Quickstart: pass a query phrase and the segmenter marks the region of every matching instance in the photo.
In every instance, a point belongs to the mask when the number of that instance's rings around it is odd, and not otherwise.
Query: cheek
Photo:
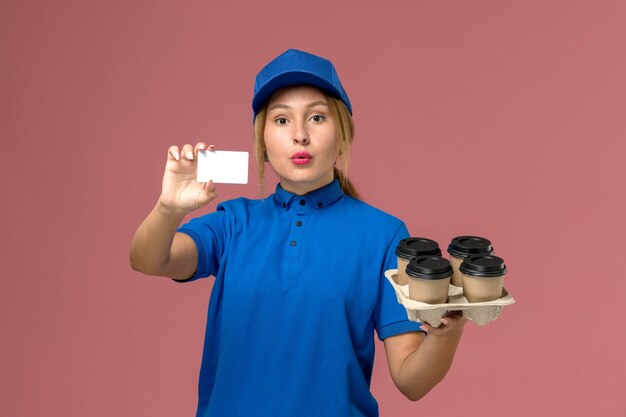
[[[264,141],[265,147],[268,152],[270,152],[276,148],[276,143],[280,142],[279,141],[276,134],[275,130],[270,128],[266,128],[264,131]]]
[[[326,144],[325,142],[326,153],[331,156],[336,157],[338,156],[337,141],[336,136],[334,130],[328,134]]]

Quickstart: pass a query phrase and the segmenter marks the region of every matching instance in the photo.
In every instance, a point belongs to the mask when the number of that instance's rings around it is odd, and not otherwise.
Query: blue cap
[[[328,60],[318,56],[295,49],[289,49],[266,65],[256,76],[252,106],[255,119],[257,114],[270,98],[275,91],[282,88],[295,85],[310,85],[324,90],[342,101],[352,115],[352,108],[347,94],[340,83],[338,75],[332,63]]]

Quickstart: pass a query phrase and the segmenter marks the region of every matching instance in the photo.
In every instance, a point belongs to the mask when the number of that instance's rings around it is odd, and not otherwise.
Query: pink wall
[[[1,75],[0,79],[1,191],[0,414],[8,416],[186,416],[194,414],[197,378],[210,280],[184,286],[134,273],[127,263],[132,232],[157,199],[167,146],[204,139],[222,149],[251,150],[250,102],[254,73],[270,58],[292,46],[330,57],[335,63],[354,105],[357,130],[351,175],[369,202],[404,219],[413,235],[432,237],[444,245],[456,234],[473,233],[489,237],[510,268],[506,285],[518,302],[485,328],[469,324],[453,368],[444,382],[419,403],[407,402],[391,384],[383,354],[378,356],[373,385],[383,416],[468,416],[624,416],[626,330],[620,303],[625,280],[617,270],[624,248],[626,122],[626,3],[619,1],[433,1],[367,2],[361,1],[301,3],[271,0],[263,2],[69,1],[54,2],[4,1],[0,17]],[[257,195],[255,176],[248,186],[220,186],[220,198]]]

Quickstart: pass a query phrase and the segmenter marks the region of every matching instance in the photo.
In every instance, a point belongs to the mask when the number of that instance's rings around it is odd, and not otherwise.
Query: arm
[[[423,397],[445,377],[451,365],[467,319],[459,315],[442,318],[442,326],[435,328],[423,323],[422,328],[428,332],[428,337],[421,333],[407,333],[389,337],[384,340],[385,349],[392,378],[399,390],[408,398],[413,401],[417,401]]]
[[[190,277],[196,269],[198,253],[193,240],[185,234],[176,232],[186,214],[209,203],[216,197],[214,186],[212,182],[204,184],[196,182],[197,155],[198,151],[207,147],[204,143],[198,143],[193,150],[190,144],[183,146],[181,156],[176,146],[170,147],[162,186],[162,192],[156,205],[136,231],[131,245],[130,260],[133,269],[151,275],[165,276],[177,279],[184,279]]]

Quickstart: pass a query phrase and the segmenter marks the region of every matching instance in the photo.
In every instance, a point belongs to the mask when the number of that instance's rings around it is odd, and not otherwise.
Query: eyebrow
[[[327,107],[329,107],[328,103],[325,101],[321,100],[310,103],[305,107],[311,108],[315,107],[319,105],[323,105]],[[287,105],[278,103],[271,106],[268,110],[270,111],[276,109],[289,109],[292,107]]]

